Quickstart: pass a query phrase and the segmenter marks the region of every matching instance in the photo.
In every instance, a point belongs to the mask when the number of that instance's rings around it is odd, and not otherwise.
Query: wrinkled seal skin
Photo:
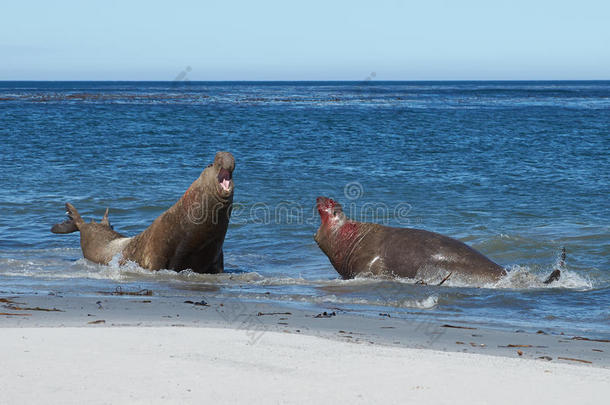
[[[333,200],[325,197],[317,197],[317,207],[322,222],[314,238],[323,252],[327,255],[336,271],[345,279],[352,278],[359,274],[369,274],[377,276],[397,276],[406,278],[427,279],[442,278],[448,275],[477,282],[495,282],[507,273],[503,268],[460,241],[435,233],[417,229],[389,227],[371,223],[363,223],[350,220],[343,212],[341,205]]]
[[[229,222],[234,186],[232,175],[235,165],[233,156],[228,152],[217,152],[213,163],[208,166],[175,204],[162,214],[143,232],[130,239],[114,231],[107,218],[108,210],[101,223],[85,223],[74,207],[67,202],[66,207],[69,219],[62,223],[54,225],[51,231],[55,233],[68,233],[80,231],[82,252],[85,258],[100,264],[108,264],[114,256],[120,253],[120,264],[130,261],[134,261],[144,268],[152,270],[168,269],[177,270],[189,269],[201,273],[219,273],[223,271],[223,252],[222,247]]]

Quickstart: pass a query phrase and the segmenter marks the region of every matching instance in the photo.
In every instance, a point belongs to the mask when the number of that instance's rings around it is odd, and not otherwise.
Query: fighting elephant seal
[[[133,237],[126,237],[113,230],[108,220],[108,209],[100,223],[86,223],[70,203],[65,204],[69,220],[51,227],[53,233],[68,233],[80,231],[80,242],[84,257],[96,263],[108,264],[116,254],[121,254],[120,263],[134,261],[144,268],[152,270],[167,269],[180,270],[189,269],[201,273],[218,273],[223,271],[223,252],[222,248],[230,217],[234,186],[232,175],[235,165],[234,157],[228,152],[218,152],[214,160],[191,185],[177,202],[160,216],[143,232]]]
[[[345,279],[352,278],[359,274],[369,274],[379,276],[395,276],[423,280],[438,279],[441,285],[449,276],[473,283],[484,283],[495,282],[507,274],[503,268],[472,248],[455,239],[432,232],[418,229],[389,227],[371,223],[358,222],[349,219],[338,202],[326,197],[317,197],[317,208],[321,218],[321,224],[314,238],[321,249],[328,257],[335,270]],[[560,270],[555,270],[544,283],[549,283],[559,278]]]

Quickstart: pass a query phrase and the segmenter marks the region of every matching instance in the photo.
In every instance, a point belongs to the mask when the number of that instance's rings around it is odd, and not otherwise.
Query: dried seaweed
[[[475,330],[478,329],[473,327],[459,326],[447,324],[444,324],[440,326],[442,327],[449,328],[464,329]]]
[[[258,311],[257,316],[274,315],[292,315],[292,313],[288,312],[271,312],[267,313],[259,312]]]
[[[313,317],[316,318],[329,318],[337,315],[335,314],[337,313],[333,312],[329,313],[325,312],[322,313],[317,315]]]
[[[573,358],[565,357],[558,357],[558,359],[563,360],[579,362],[587,364],[592,364],[592,361],[585,360]]]
[[[572,337],[571,340],[576,340],[589,341],[606,343],[610,343],[610,340],[606,339],[595,339],[584,337],[578,336],[574,336],[576,337]]]
[[[94,320],[96,321],[91,321],[87,323],[89,324],[103,324],[107,321],[103,320]]]
[[[7,316],[31,316],[31,314],[19,313],[0,313],[0,315]]]
[[[189,300],[183,302],[185,303],[200,306],[209,306],[209,304],[204,300],[203,300],[196,302]]]
[[[153,295],[153,291],[148,289],[144,289],[137,291],[123,291],[123,289],[119,286],[112,292],[106,292],[100,291],[97,293],[105,295],[122,296],[151,296]]]
[[[35,311],[56,312],[65,312],[65,311],[55,308],[43,308],[36,306],[38,307],[19,307],[11,305],[9,305],[5,307],[12,310],[27,311]]]

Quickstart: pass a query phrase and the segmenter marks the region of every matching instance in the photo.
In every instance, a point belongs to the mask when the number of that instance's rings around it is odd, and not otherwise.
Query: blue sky
[[[294,1],[236,0],[214,1],[35,1],[22,0],[2,3],[0,7],[0,80],[172,80],[189,66],[189,80],[363,80],[375,71],[375,80],[610,79],[610,1],[516,0],[508,1],[448,0]]]

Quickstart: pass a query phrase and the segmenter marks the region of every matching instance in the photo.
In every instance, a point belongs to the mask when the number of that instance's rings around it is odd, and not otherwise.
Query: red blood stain
[[[341,226],[338,230],[332,243],[333,247],[331,251],[332,259],[331,259],[336,265],[342,266],[346,256],[350,251],[359,233],[359,224],[355,222],[350,221]]]
[[[317,205],[318,211],[320,215],[322,223],[325,225],[327,225],[330,218],[330,215],[336,205],[335,201],[331,199],[323,197],[317,197]]]
[[[355,222],[346,222],[339,230],[339,234],[338,236],[340,240],[345,240],[347,241],[352,239],[357,235],[359,228],[358,224]]]

